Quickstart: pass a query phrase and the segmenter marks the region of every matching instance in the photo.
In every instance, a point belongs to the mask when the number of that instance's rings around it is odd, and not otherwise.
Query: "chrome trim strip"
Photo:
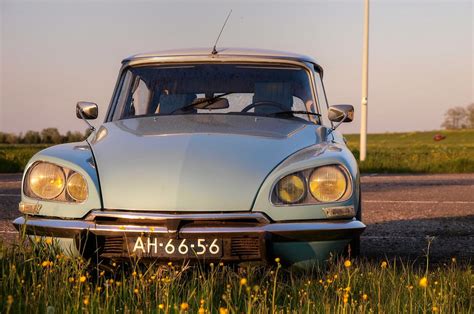
[[[363,223],[357,220],[323,221],[278,223],[272,223],[263,225],[251,226],[238,226],[226,227],[212,226],[208,227],[204,226],[189,226],[185,225],[180,229],[178,234],[169,230],[166,226],[117,225],[109,224],[98,224],[94,222],[81,220],[68,220],[36,218],[30,218],[27,220],[23,217],[19,217],[13,223],[19,231],[24,226],[28,234],[60,236],[70,237],[88,231],[98,235],[117,234],[130,234],[143,233],[159,235],[165,235],[176,234],[176,236],[182,236],[202,234],[219,234],[220,236],[231,235],[260,234],[267,233],[274,237],[287,240],[304,240],[348,238],[362,233],[366,227]]]
[[[264,214],[260,213],[188,213],[178,214],[160,213],[152,212],[154,213],[125,211],[109,210],[95,210],[86,216],[85,221],[93,221],[97,218],[111,218],[137,220],[153,220],[157,221],[180,220],[207,221],[213,221],[217,220],[221,221],[232,220],[243,220],[247,219],[251,220],[255,220],[263,224],[267,224],[271,222]]]

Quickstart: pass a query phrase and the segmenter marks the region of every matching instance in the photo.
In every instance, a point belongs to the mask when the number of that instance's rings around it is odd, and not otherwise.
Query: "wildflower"
[[[50,261],[46,260],[48,261],[43,261],[41,265],[43,267],[49,267],[50,265]]]
[[[200,303],[201,306],[205,304],[205,300],[203,298],[202,300],[201,298]]]
[[[428,279],[426,277],[422,277],[419,281],[419,285],[420,287],[425,288],[428,286]]]
[[[137,274],[135,270],[132,274],[133,277],[136,277]]]
[[[242,286],[247,285],[247,279],[246,278],[242,278],[240,281],[240,285]]]
[[[89,303],[89,297],[88,299],[87,297],[83,299],[83,301],[84,305],[88,305]]]
[[[154,276],[153,274],[150,278],[151,280],[155,280],[156,278],[155,274]]]
[[[433,306],[432,308],[432,312],[436,313],[439,312],[439,308],[437,306]]]
[[[413,285],[409,285],[407,286],[408,290],[412,290],[413,289]]]
[[[344,304],[348,303],[349,294],[345,293],[343,296],[343,302]]]
[[[349,286],[345,288],[344,291],[346,291],[348,294],[351,290],[351,286],[350,288]]]
[[[205,309],[202,307],[200,307],[198,311],[198,314],[204,314],[205,313]]]
[[[79,279],[80,282],[83,283],[86,281],[86,276],[81,276]]]
[[[75,282],[74,281],[74,278],[73,277],[69,277],[68,281],[71,283]]]
[[[116,263],[114,261],[112,264],[113,267],[116,267]]]
[[[366,301],[368,300],[368,295],[367,294],[363,294],[362,297],[363,300]]]
[[[170,266],[172,266],[172,262],[168,262],[168,266],[172,267]]]
[[[163,310],[164,308],[164,304],[160,303],[158,306],[159,309]]]
[[[102,288],[100,287],[96,287],[96,291],[99,292],[100,292]]]
[[[190,308],[189,307],[188,303],[184,302],[182,303],[181,303],[180,308],[182,311],[186,311]]]
[[[275,260],[276,263],[280,263],[280,258],[278,257],[276,257]]]
[[[220,307],[219,310],[219,314],[227,314],[229,313],[227,308]]]
[[[138,294],[139,292],[138,288],[135,288],[134,291],[135,294]]]
[[[352,264],[350,260],[346,260],[344,263],[344,266],[347,268],[351,267]]]
[[[214,263],[211,262],[210,265],[211,269],[212,268],[214,267]]]
[[[387,262],[385,261],[384,260],[381,264],[381,268],[383,269],[387,268]]]
[[[438,281],[436,281],[435,280],[434,285],[438,285]]]
[[[14,301],[14,299],[12,295],[8,295],[7,298],[7,303],[8,305],[12,305]]]
[[[47,237],[45,240],[45,243],[48,245],[52,245],[53,241],[51,237]]]
[[[334,276],[334,279],[337,279],[338,277],[338,275],[336,273]]]
[[[101,271],[99,275],[101,276],[101,277],[105,275],[105,271]]]

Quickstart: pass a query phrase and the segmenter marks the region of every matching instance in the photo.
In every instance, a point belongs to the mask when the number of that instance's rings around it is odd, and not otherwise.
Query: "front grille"
[[[247,237],[243,238],[230,238],[231,244],[231,253],[230,251],[231,256],[236,257],[242,258],[249,257],[260,257],[261,253],[261,240],[257,237]]]
[[[102,256],[120,256],[126,252],[124,249],[124,239],[121,235],[117,237],[105,237],[104,242],[102,249]]]

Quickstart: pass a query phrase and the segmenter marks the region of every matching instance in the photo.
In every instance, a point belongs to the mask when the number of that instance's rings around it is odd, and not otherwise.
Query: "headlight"
[[[334,202],[339,200],[343,197],[346,192],[347,186],[348,185],[347,178],[345,174],[339,167],[335,166],[323,166],[325,167],[316,168],[312,173],[309,179],[309,188],[312,195],[316,200],[323,202]]]
[[[298,202],[305,196],[306,192],[306,185],[304,179],[300,176],[295,174],[291,174],[281,179],[278,183],[276,187],[276,194],[280,201],[286,204],[293,204]]]
[[[87,198],[88,192],[87,184],[83,176],[78,173],[74,173],[68,177],[67,184],[67,189],[68,195],[76,201],[81,202],[85,200]]]
[[[65,186],[65,174],[61,168],[53,164],[42,162],[44,163],[39,163],[33,167],[33,169],[29,172],[28,183],[31,190],[37,197],[50,200],[55,198],[59,196],[63,191]]]
[[[67,202],[82,202],[86,200],[88,196],[88,186],[86,180],[81,174],[70,169],[46,162],[38,162],[29,169],[25,178],[24,193],[27,196],[40,199]]]

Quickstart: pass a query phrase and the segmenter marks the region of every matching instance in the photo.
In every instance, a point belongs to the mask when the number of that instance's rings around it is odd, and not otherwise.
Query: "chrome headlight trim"
[[[22,189],[24,195],[32,199],[43,201],[76,204],[84,203],[88,199],[89,195],[89,189],[87,181],[85,177],[80,173],[67,167],[62,166],[48,161],[36,161],[27,170],[23,181],[23,185]],[[64,178],[64,182],[62,190],[59,194],[52,198],[45,198],[38,195],[32,191],[30,184],[30,177],[32,172],[37,166],[42,164],[48,164],[57,167],[62,171]],[[87,191],[87,195],[85,199],[81,201],[76,200],[68,191],[67,185],[69,178],[76,174],[80,175],[85,182]]]
[[[341,203],[346,201],[352,197],[354,188],[353,183],[352,176],[348,170],[344,165],[340,164],[330,163],[332,164],[326,164],[320,165],[316,167],[305,168],[301,170],[283,174],[273,183],[270,194],[270,200],[271,204],[277,207],[298,206],[314,205],[329,204],[336,204]],[[346,179],[346,189],[341,198],[335,201],[327,202],[323,202],[318,200],[314,197],[309,189],[309,179],[312,173],[318,168],[325,167],[329,166],[338,167],[343,173]],[[276,191],[277,186],[280,181],[284,178],[292,174],[301,175],[305,179],[305,183],[307,188],[306,194],[300,202],[290,204],[279,201]]]

